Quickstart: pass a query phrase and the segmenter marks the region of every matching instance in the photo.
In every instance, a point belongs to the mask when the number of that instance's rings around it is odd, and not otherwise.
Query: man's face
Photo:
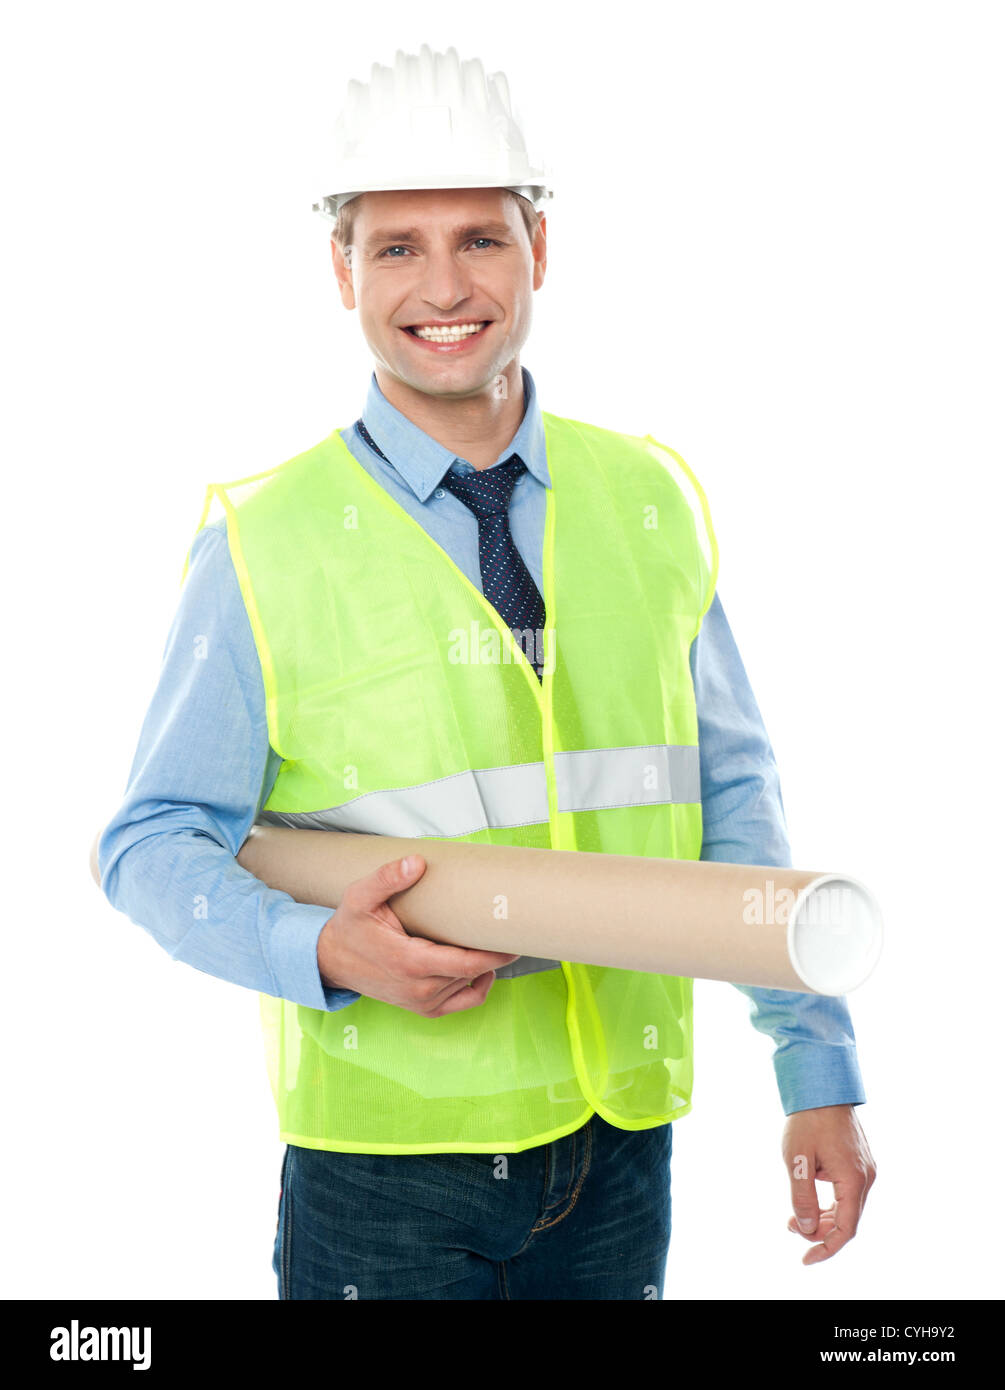
[[[369,192],[356,198],[352,240],[345,259],[332,243],[333,262],[344,305],[359,310],[362,331],[378,365],[406,386],[432,396],[462,398],[499,390],[498,378],[505,375],[511,391],[517,389],[518,354],[530,332],[533,291],[542,284],[546,263],[544,218],[532,249],[516,200],[502,189],[444,189]],[[445,342],[417,335],[416,326],[451,324],[454,331]]]

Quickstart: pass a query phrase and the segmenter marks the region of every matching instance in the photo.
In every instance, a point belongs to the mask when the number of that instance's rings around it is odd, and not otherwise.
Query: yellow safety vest
[[[261,474],[209,486],[200,530],[218,497],[225,513],[230,549],[261,662],[270,744],[283,761],[258,822],[368,833],[697,860],[702,842],[697,720],[688,653],[715,591],[718,551],[703,491],[679,454],[657,442],[542,413],[549,471],[543,561],[547,632],[544,683],[536,677],[522,643],[445,552],[354,458],[336,429],[316,446]],[[517,1152],[570,1133],[596,1112],[618,1127],[641,1130],[674,1120],[690,1110],[692,1085],[692,980],[524,957],[499,972],[484,1005],[433,1019],[365,997],[333,1013],[261,995],[269,1074],[284,1142],[348,1152]]]

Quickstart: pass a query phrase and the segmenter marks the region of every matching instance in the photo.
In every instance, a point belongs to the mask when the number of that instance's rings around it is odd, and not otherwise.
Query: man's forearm
[[[691,652],[699,723],[704,829],[702,860],[790,866],[792,862],[778,769],[763,721],[717,594]],[[845,999],[736,984],[750,1002],[752,1025],[775,1041],[773,1063],[784,1113],[832,1105],[862,1103],[865,1099],[849,1012]]]

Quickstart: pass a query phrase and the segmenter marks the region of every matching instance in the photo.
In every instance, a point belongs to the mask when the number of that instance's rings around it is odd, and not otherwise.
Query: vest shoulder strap
[[[554,437],[564,436],[569,445],[587,449],[597,458],[617,456],[619,468],[634,455],[634,466],[644,473],[649,468],[672,481],[690,513],[707,580],[699,617],[699,624],[714,597],[718,570],[718,549],[706,494],[688,465],[678,452],[649,435],[637,436],[547,412],[541,412],[547,431]],[[223,514],[252,505],[281,506],[282,494],[331,453],[341,432],[337,429],[316,444],[269,469],[230,481],[209,484],[196,534],[206,525],[216,500]],[[182,584],[187,574],[191,543],[182,572]]]
[[[658,441],[651,435],[639,436],[608,429],[583,421],[542,412],[543,419],[552,430],[568,430],[598,455],[606,455],[613,449],[617,450],[619,468],[624,466],[627,459],[634,457],[634,465],[644,474],[654,468],[672,482],[691,515],[695,538],[706,579],[705,591],[698,616],[699,626],[714,597],[718,573],[718,547],[706,494],[690,467],[677,451]]]

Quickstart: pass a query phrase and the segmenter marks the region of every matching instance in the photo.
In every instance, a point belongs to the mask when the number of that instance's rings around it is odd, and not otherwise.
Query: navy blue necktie
[[[448,469],[441,483],[472,511],[478,522],[479,558],[484,596],[496,609],[515,637],[536,672],[539,680],[543,680],[545,604],[512,538],[509,524],[508,509],[514,486],[527,465],[514,453],[505,461],[486,469],[463,474]],[[522,633],[531,628],[532,639],[523,639]]]
[[[546,614],[544,602],[513,540],[509,527],[508,510],[513,488],[526,466],[516,453],[491,468],[462,475],[449,468],[441,483],[471,510],[478,520],[480,566],[484,597],[491,603],[514,634],[519,645],[537,674],[539,681],[543,681],[544,633]],[[386,462],[390,463],[359,418],[355,427],[367,444]],[[530,641],[523,640],[522,633],[529,628],[534,635]]]

